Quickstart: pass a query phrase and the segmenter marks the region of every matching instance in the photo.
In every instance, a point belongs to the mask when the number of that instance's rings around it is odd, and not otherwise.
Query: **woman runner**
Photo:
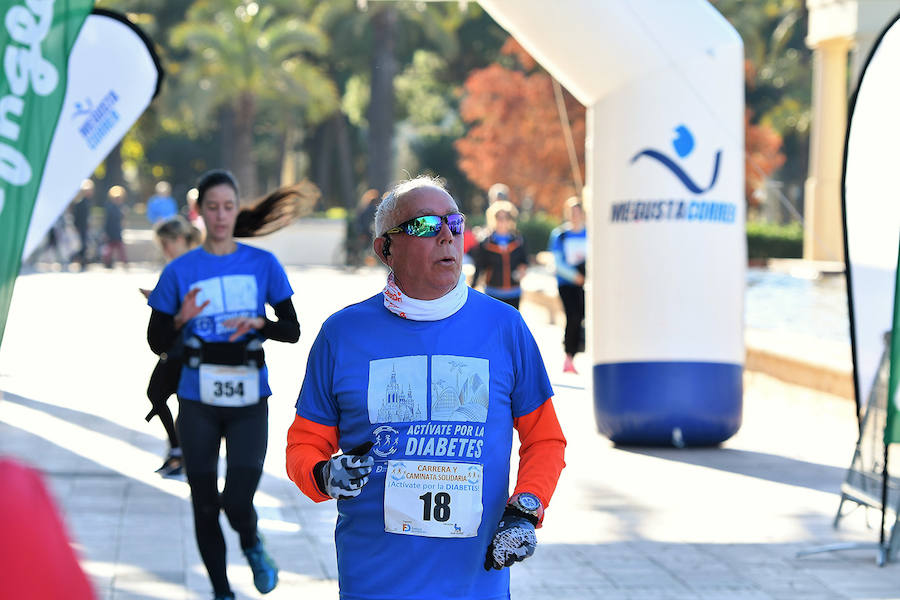
[[[278,583],[278,570],[257,531],[257,517],[252,501],[262,473],[267,444],[269,387],[261,342],[266,339],[295,343],[301,333],[291,298],[293,292],[281,263],[268,251],[235,242],[235,238],[267,234],[284,226],[296,216],[301,187],[280,188],[250,208],[239,209],[237,182],[228,171],[216,170],[205,173],[199,180],[197,205],[206,227],[206,238],[202,246],[174,260],[164,270],[148,301],[153,310],[148,328],[148,340],[155,353],[164,352],[178,336],[184,340],[184,362],[178,388],[179,411],[177,429],[191,493],[197,543],[217,600],[234,599],[226,574],[226,550],[218,512],[223,509],[232,528],[239,534],[240,544],[253,573],[254,583],[260,593],[269,593]],[[227,443],[225,486],[220,495],[217,485],[217,466],[221,438]],[[265,304],[273,306],[277,321],[266,319]]]

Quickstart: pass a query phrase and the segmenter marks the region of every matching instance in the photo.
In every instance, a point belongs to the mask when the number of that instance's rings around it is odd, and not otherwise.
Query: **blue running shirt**
[[[484,557],[508,499],[513,419],[537,410],[553,393],[539,350],[519,311],[470,288],[466,304],[449,318],[427,322],[404,320],[384,308],[382,293],[334,314],[324,324],[313,345],[297,406],[299,415],[323,425],[338,427],[341,447],[346,450],[371,439],[376,466],[366,486],[355,499],[337,501],[336,541],[341,599],[348,600],[509,599],[509,569],[484,571]]]
[[[239,243],[235,252],[222,256],[213,255],[200,247],[186,253],[166,266],[147,302],[154,309],[173,316],[178,312],[184,297],[191,289],[198,287],[202,290],[196,297],[198,306],[210,299],[210,304],[196,317],[187,323],[181,331],[185,339],[193,335],[207,342],[226,342],[235,330],[226,328],[222,323],[228,319],[241,316],[265,316],[265,304],[275,305],[291,297],[293,292],[283,268],[274,255],[267,251]],[[183,366],[177,393],[179,397],[200,401],[199,370]],[[260,373],[260,398],[272,395],[267,379],[267,369],[264,365]],[[235,342],[248,339],[246,335]]]
[[[586,230],[572,231],[567,223],[554,229],[551,233],[548,246],[554,257],[556,268],[557,281],[559,285],[574,284],[578,264],[586,262],[587,252],[587,243]]]

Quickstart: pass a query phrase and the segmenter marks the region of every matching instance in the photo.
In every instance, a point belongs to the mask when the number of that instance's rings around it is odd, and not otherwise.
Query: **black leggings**
[[[147,391],[147,395],[153,407],[145,420],[150,421],[154,415],[158,416],[165,429],[168,437],[170,448],[179,448],[179,443],[172,414],[167,404],[168,398],[177,392],[182,366],[180,359],[171,358],[167,360],[160,359],[152,372]]]
[[[585,314],[585,302],[584,287],[572,285],[559,285],[558,290],[566,316],[566,322],[564,340],[565,353],[572,356],[583,350],[582,325]]]
[[[179,397],[178,434],[181,441],[187,478],[191,492],[197,543],[216,595],[227,594],[231,592],[226,573],[226,551],[224,538],[219,522],[219,511],[224,510],[231,527],[239,534],[242,550],[257,545],[257,515],[253,506],[253,498],[259,482],[266,452],[268,428],[268,414],[267,399],[263,398],[259,403],[245,407],[218,407]],[[224,489],[220,495],[217,485],[217,471],[220,443],[223,436],[226,443],[226,472]]]

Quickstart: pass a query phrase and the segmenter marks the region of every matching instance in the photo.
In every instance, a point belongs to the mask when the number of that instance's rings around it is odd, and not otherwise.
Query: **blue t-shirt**
[[[155,224],[161,221],[174,216],[178,213],[177,205],[174,199],[170,196],[160,196],[154,195],[148,201],[146,215],[151,224]]]
[[[265,316],[265,304],[276,305],[294,294],[283,268],[271,252],[237,243],[237,249],[229,255],[218,256],[209,253],[201,247],[188,252],[169,263],[163,271],[155,288],[149,296],[148,304],[154,309],[173,316],[177,313],[186,294],[195,287],[201,289],[195,300],[199,306],[208,299],[211,303],[196,317],[187,323],[182,329],[184,339],[195,336],[206,342],[227,342],[234,330],[222,325],[226,319],[243,316],[252,317]],[[199,370],[183,366],[177,393],[179,397],[200,401]],[[264,365],[260,373],[260,398],[272,395],[267,380],[267,370]],[[246,341],[248,334],[234,342]]]
[[[575,285],[575,277],[577,273],[584,274],[583,267],[586,260],[587,250],[587,243],[586,230],[582,229],[578,231],[571,230],[568,224],[556,228],[552,231],[549,239],[548,248],[554,256],[557,281],[559,285]]]
[[[336,544],[342,600],[465,599],[493,600],[509,598],[509,571],[484,570],[485,553],[508,499],[513,420],[540,407],[553,393],[537,344],[517,310],[470,288],[466,304],[447,319],[427,322],[404,320],[385,309],[382,293],[336,313],[325,322],[312,347],[297,407],[300,416],[337,429],[343,451],[371,440],[376,466],[367,484],[355,499],[337,501]],[[403,486],[416,489],[405,496],[411,520],[391,523],[395,533],[388,530],[388,494],[403,493]],[[471,502],[473,482],[480,486],[481,518],[464,522],[466,514],[473,515],[471,504],[460,510],[462,495]],[[446,527],[444,538],[415,534],[423,527]],[[467,529],[472,537],[462,537]]]

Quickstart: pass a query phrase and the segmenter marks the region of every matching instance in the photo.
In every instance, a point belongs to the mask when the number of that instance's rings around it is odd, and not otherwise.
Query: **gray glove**
[[[511,498],[506,508],[496,531],[487,550],[484,565],[485,570],[494,569],[498,570],[523,560],[533,555],[537,544],[535,528],[543,514],[543,507],[539,499],[531,493],[520,493]]]
[[[374,458],[365,454],[373,447],[373,442],[369,441],[342,454],[317,464],[314,470],[315,479],[320,491],[335,499],[344,500],[356,497],[367,482],[374,465]]]
[[[495,569],[499,570],[532,556],[536,548],[537,543],[534,525],[524,518],[516,516],[504,516],[500,522],[486,553],[485,564],[485,570]]]

